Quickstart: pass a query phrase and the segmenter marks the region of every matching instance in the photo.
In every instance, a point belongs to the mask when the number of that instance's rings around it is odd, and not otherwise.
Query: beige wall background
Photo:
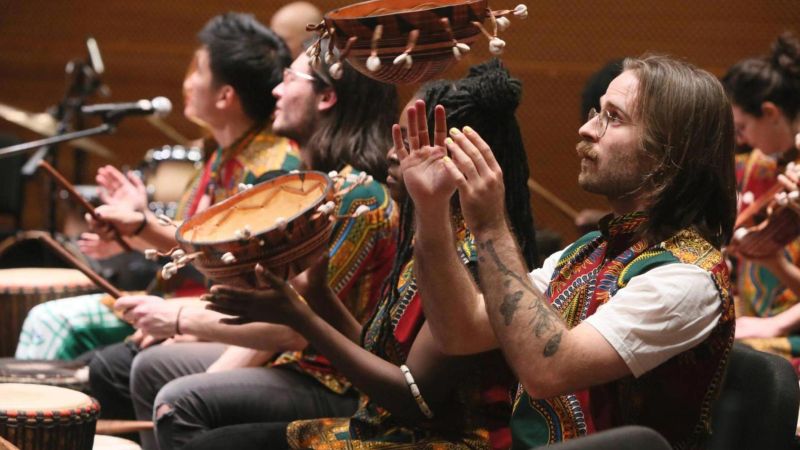
[[[528,3],[530,15],[527,21],[513,21],[511,29],[503,36],[509,43],[503,59],[513,74],[524,82],[524,96],[518,115],[523,131],[533,178],[574,208],[604,207],[603,199],[581,192],[575,182],[579,163],[573,149],[578,137],[580,90],[590,74],[612,58],[651,52],[668,54],[688,60],[719,75],[740,58],[765,53],[775,36],[786,29],[800,30],[800,0],[539,0]],[[196,43],[195,35],[210,16],[230,10],[252,12],[265,23],[283,1],[151,0],[0,0],[0,102],[38,113],[59,102],[66,85],[65,66],[70,59],[87,57],[83,39],[90,34],[98,40],[107,70],[103,79],[112,91],[109,98],[94,98],[91,102],[129,101],[163,95],[171,99],[176,108],[165,121],[188,137],[198,137],[198,129],[181,116],[181,81]],[[91,180],[97,167],[107,163],[132,166],[140,163],[147,149],[175,142],[140,118],[127,118],[114,135],[97,138],[117,155],[110,161],[90,155],[85,165],[85,182]],[[532,199],[538,227],[554,228],[568,240],[576,236],[571,219],[536,194]],[[44,226],[42,175],[36,175],[27,182],[23,227],[30,229]],[[483,41],[472,55],[447,75],[456,78],[471,64],[489,56]],[[0,133],[12,133],[24,140],[36,138],[35,134],[0,118]],[[58,165],[65,174],[73,174],[71,150],[64,148]],[[316,1],[323,11],[352,3],[348,1]],[[514,7],[517,0],[489,0],[494,9]],[[406,99],[415,88],[411,85],[400,90]]]

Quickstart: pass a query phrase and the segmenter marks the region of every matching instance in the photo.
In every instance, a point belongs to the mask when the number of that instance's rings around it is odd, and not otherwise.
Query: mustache
[[[583,158],[587,158],[592,160],[596,159],[597,155],[597,151],[590,142],[586,141],[581,141],[576,144],[576,151],[579,157]]]

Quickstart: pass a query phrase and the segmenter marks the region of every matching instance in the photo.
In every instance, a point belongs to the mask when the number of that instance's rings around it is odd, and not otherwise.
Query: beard
[[[280,113],[282,117],[279,122],[276,117],[273,121],[272,131],[277,135],[291,139],[302,145],[306,142],[316,130],[319,119],[313,98],[307,102],[296,106],[293,111],[282,109]]]
[[[612,145],[607,148],[605,158],[601,157],[600,151],[591,142],[581,141],[576,146],[576,151],[582,159],[578,182],[582,189],[588,192],[605,196],[610,199],[620,199],[638,196],[645,184],[646,179],[652,167],[650,159],[639,149],[621,145]]]

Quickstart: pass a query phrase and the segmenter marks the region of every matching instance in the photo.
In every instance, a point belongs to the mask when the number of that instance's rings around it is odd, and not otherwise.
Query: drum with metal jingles
[[[290,278],[308,268],[326,248],[332,227],[331,219],[335,206],[334,183],[325,173],[310,171],[293,173],[277,177],[245,190],[191,217],[178,228],[176,237],[182,250],[174,259],[177,266],[192,261],[195,267],[208,278],[218,283],[246,286],[256,286],[253,267],[258,263],[280,277]]]

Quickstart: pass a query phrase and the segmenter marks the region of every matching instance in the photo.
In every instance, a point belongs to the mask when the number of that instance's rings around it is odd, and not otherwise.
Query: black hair
[[[538,261],[534,225],[527,182],[529,175],[528,161],[515,113],[521,99],[522,89],[521,82],[511,76],[499,60],[493,59],[470,68],[467,76],[456,81],[437,80],[424,85],[416,95],[426,103],[429,130],[434,130],[434,109],[437,104],[444,106],[446,111],[447,126],[459,128],[470,125],[489,145],[502,170],[505,188],[505,205],[510,225],[529,270],[533,269]],[[413,204],[410,197],[406,196],[400,209],[400,230],[396,255],[393,269],[384,286],[384,292],[394,296],[398,295],[397,285],[402,268],[413,255]],[[458,207],[458,198],[454,197],[453,208]]]
[[[273,112],[276,101],[272,94],[272,89],[282,81],[283,69],[291,64],[291,58],[288,48],[280,37],[249,14],[229,12],[212,18],[198,34],[198,39],[208,51],[210,60],[210,67],[215,84],[229,84],[236,92],[246,115],[257,122],[268,121]]]
[[[776,104],[790,120],[795,120],[800,114],[800,42],[791,32],[785,32],[773,43],[771,54],[759,57],[745,59],[732,66],[724,76],[722,80],[726,90],[732,102],[746,112],[757,117],[762,117],[762,104],[768,101]]]

